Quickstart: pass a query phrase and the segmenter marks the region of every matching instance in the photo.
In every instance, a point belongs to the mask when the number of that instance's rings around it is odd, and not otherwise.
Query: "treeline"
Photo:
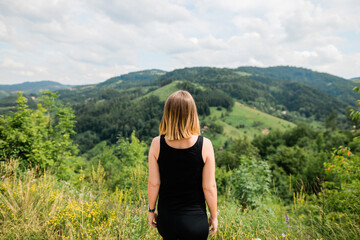
[[[219,182],[218,186],[221,193],[232,192],[245,203],[255,203],[257,198],[267,192],[272,192],[288,203],[292,201],[294,192],[304,191],[309,194],[321,191],[321,182],[331,180],[325,175],[324,166],[325,162],[331,162],[333,155],[334,147],[339,146],[348,146],[352,153],[356,155],[360,153],[360,143],[354,138],[359,136],[358,132],[354,133],[347,131],[336,131],[314,130],[306,124],[299,124],[298,126],[290,130],[283,132],[274,130],[268,135],[260,135],[256,137],[251,141],[246,138],[239,139],[227,143],[227,147],[224,150],[216,152],[216,159],[218,170],[217,178]],[[247,175],[260,175],[264,177],[252,181],[252,187],[242,185],[240,189],[231,189],[231,186],[236,186],[236,180],[233,176],[240,173]],[[253,194],[255,189],[258,194]]]

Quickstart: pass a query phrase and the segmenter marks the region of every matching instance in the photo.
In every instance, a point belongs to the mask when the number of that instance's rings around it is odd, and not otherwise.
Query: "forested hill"
[[[333,96],[335,96],[349,104],[353,104],[357,98],[356,93],[352,90],[358,83],[351,81],[330,74],[318,72],[303,68],[284,66],[278,66],[276,67],[261,68],[259,67],[240,67],[235,70],[237,71],[250,74],[253,76],[263,76],[279,80],[286,81],[290,81],[301,82],[314,87]]]
[[[99,87],[126,88],[140,86],[138,85],[145,86],[156,85],[156,81],[159,77],[160,76],[166,73],[165,71],[156,69],[150,69],[152,70],[147,70],[135,72],[133,72],[119,76],[113,77],[109,79],[104,82],[98,84]]]
[[[349,128],[352,124],[346,115],[345,110],[349,104],[345,102],[342,95],[336,95],[337,91],[330,93],[310,85],[305,81],[296,80],[294,72],[299,71],[310,76],[314,75],[313,82],[317,80],[327,82],[329,86],[337,86],[343,84],[343,79],[328,74],[315,73],[310,70],[286,67],[286,75],[281,77],[279,71],[271,76],[260,73],[259,68],[242,68],[234,69],[202,67],[178,69],[170,72],[155,69],[131,73],[111,78],[99,84],[85,85],[57,91],[62,102],[70,104],[75,111],[76,119],[76,141],[82,151],[89,149],[100,141],[107,140],[114,143],[119,135],[129,137],[132,131],[136,130],[136,136],[145,141],[150,141],[152,137],[158,133],[158,126],[162,112],[163,104],[168,95],[174,91],[181,89],[187,90],[194,96],[201,118],[209,124],[214,123],[212,113],[213,109],[222,109],[232,116],[232,111],[246,111],[239,108],[234,110],[233,107],[235,102],[262,111],[275,117],[295,123],[306,121],[310,123],[316,122],[317,127],[323,125],[328,119],[332,120],[332,127]],[[212,130],[217,134],[221,133],[223,127],[225,131],[241,131],[234,129],[244,127],[240,122],[236,123],[226,117],[221,121],[217,121],[220,125],[212,124]],[[10,96],[0,100],[0,114],[13,109],[16,98]],[[250,122],[243,131],[249,133],[255,133],[254,126],[260,124]],[[29,98],[30,106],[36,106],[36,100]],[[354,83],[347,90],[350,97]],[[273,72],[283,68],[270,68]],[[227,114],[224,112],[219,112],[219,116]],[[355,99],[352,105],[356,104]]]
[[[56,91],[62,89],[66,89],[74,87],[69,85],[64,85],[60,83],[52,81],[39,81],[37,82],[26,82],[18,84],[6,85],[0,85],[0,98],[8,96],[17,92],[15,91],[22,91],[26,94],[30,94],[32,93],[36,94],[40,92],[39,91],[43,90],[47,90]]]
[[[201,67],[196,68],[188,68],[176,70],[163,75],[159,78],[160,86],[176,80],[186,80],[195,83],[222,90],[235,99],[251,104],[258,107],[263,111],[268,112],[275,107],[298,112],[308,117],[312,116],[319,120],[330,114],[333,110],[339,113],[344,113],[344,110],[348,104],[338,98],[318,89],[304,83],[298,82],[280,80],[264,76],[243,74],[229,69],[225,69]]]

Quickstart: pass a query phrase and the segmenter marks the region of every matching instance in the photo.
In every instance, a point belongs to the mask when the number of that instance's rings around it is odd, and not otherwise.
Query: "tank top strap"
[[[166,148],[167,146],[167,145],[165,141],[165,135],[160,135],[160,148]]]
[[[202,152],[203,144],[203,136],[199,135],[198,138],[196,145],[197,143],[197,147],[200,153]]]

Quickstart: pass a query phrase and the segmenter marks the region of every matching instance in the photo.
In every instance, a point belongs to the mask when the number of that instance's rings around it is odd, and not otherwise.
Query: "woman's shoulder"
[[[213,146],[211,140],[205,137],[203,137],[203,141],[202,154],[204,163],[206,163],[208,158],[212,156],[213,156],[214,150],[213,151]]]
[[[158,136],[154,137],[152,141],[151,146],[152,147],[160,146],[160,140],[161,136]]]
[[[203,146],[206,147],[212,147],[212,143],[211,140],[203,136]]]
[[[159,154],[160,148],[160,136],[156,136],[158,137],[154,137],[151,144],[149,151],[149,153],[153,154],[157,160]]]

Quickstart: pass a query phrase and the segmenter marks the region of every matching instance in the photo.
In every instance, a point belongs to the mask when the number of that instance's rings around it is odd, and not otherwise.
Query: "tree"
[[[337,125],[337,113],[333,110],[330,114],[325,120],[325,126],[326,128],[331,130],[334,131],[336,129]]]
[[[0,159],[19,158],[23,169],[37,165],[41,169],[51,169],[57,172],[60,177],[68,178],[71,173],[71,167],[76,155],[78,151],[76,145],[73,144],[70,136],[75,134],[74,127],[75,122],[74,120],[75,116],[73,110],[68,106],[63,105],[57,100],[58,96],[50,91],[42,92],[36,110],[31,110],[27,105],[27,99],[23,96],[21,92],[17,93],[18,97],[16,111],[13,116],[1,116],[0,121],[0,150],[3,154]]]

